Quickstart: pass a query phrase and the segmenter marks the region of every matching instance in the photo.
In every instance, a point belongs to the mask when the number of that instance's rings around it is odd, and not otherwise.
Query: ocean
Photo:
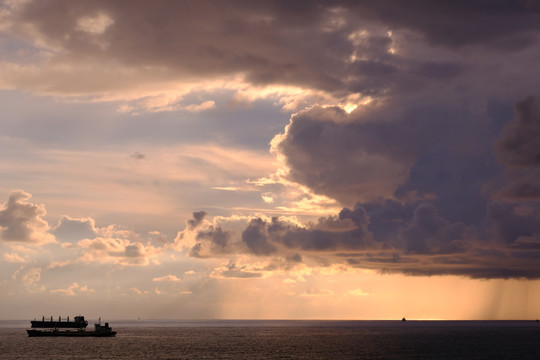
[[[540,359],[540,323],[533,321],[305,321],[277,321],[214,320],[188,321],[122,321],[108,321],[118,336],[111,338],[29,338],[25,330],[29,325],[29,321],[0,321],[0,359]]]

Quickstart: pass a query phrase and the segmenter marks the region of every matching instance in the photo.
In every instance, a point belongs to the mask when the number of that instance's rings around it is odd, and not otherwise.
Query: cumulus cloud
[[[145,242],[136,234],[132,230],[121,229],[116,226],[107,226],[109,227],[99,229],[99,236],[92,238],[88,238],[81,240],[76,243],[77,247],[83,251],[83,254],[79,260],[89,263],[97,262],[98,263],[105,263],[125,265],[147,265],[158,262],[157,256],[162,250],[162,248],[153,246],[150,242]]]
[[[20,242],[39,244],[56,241],[54,235],[49,232],[50,227],[47,222],[42,218],[47,214],[44,205],[34,204],[28,201],[32,195],[21,190],[16,190],[11,192],[8,201],[4,203],[0,209],[0,239],[5,241]]]
[[[296,114],[291,119],[283,134],[278,135],[273,139],[272,150],[283,161],[286,171],[286,178],[304,185],[316,193],[326,195],[351,207],[358,201],[369,201],[379,198],[418,196],[422,198],[452,196],[461,196],[463,201],[475,201],[478,197],[471,194],[481,192],[481,187],[486,179],[493,176],[496,166],[491,150],[491,142],[480,134],[469,114],[450,109],[443,104],[426,106],[403,106],[396,102],[389,101],[357,110],[349,114],[337,107],[314,107]],[[471,156],[465,154],[469,147],[478,147],[478,154]],[[457,177],[460,172],[469,177],[471,181],[463,182]],[[444,171],[448,174],[455,173],[456,178],[446,177]],[[479,167],[478,170],[468,171],[470,167]],[[464,185],[466,192],[459,193]]]
[[[250,221],[247,227],[242,234],[242,241],[246,244],[250,251],[256,255],[269,255],[277,251],[276,247],[269,242],[268,237],[268,230],[265,223],[262,219],[258,218]]]
[[[223,229],[219,224],[206,220],[207,213],[203,211],[193,212],[193,218],[186,221],[186,229],[179,232],[175,240],[174,246],[179,249],[183,249],[187,250],[189,255],[195,257],[203,258],[211,256],[217,256],[230,254],[234,252],[237,245],[231,243],[233,232],[234,231]]]
[[[193,219],[188,220],[187,224],[188,224],[189,227],[194,228],[198,227],[202,222],[207,214],[207,213],[203,211],[193,212]]]
[[[527,206],[499,201],[491,202],[487,208],[482,224],[470,225],[441,216],[433,203],[417,200],[405,203],[389,199],[358,204],[353,208],[345,208],[336,216],[329,216],[303,226],[276,218],[269,219],[255,218],[247,223],[241,238],[246,247],[235,247],[235,253],[249,255],[270,260],[265,266],[251,266],[249,261],[240,266],[233,260],[227,266],[216,270],[215,277],[260,277],[268,271],[273,272],[286,270],[300,263],[306,263],[315,266],[338,264],[345,267],[356,267],[391,273],[398,272],[414,275],[434,275],[449,274],[479,278],[540,278],[540,269],[537,264],[540,257],[540,209],[536,206]],[[208,256],[223,257],[222,253],[208,253]]]

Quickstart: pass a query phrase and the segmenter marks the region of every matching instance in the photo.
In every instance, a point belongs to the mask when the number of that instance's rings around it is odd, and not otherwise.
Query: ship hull
[[[73,328],[77,329],[80,328],[84,328],[89,324],[85,321],[79,322],[70,321],[72,322],[62,321],[39,321],[33,320],[35,321],[31,321],[31,327],[34,328]]]
[[[83,331],[70,331],[64,330],[66,331],[54,330],[47,331],[41,330],[27,330],[28,336],[31,337],[113,337],[116,335],[116,331],[98,332],[81,330]]]

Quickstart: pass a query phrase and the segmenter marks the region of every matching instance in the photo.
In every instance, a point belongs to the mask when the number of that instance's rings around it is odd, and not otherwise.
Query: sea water
[[[25,329],[29,326],[29,321],[0,321],[0,359],[6,359],[540,359],[540,324],[534,321],[306,321],[255,321],[235,320],[173,321],[119,321],[109,321],[118,336],[111,338],[28,338]]]

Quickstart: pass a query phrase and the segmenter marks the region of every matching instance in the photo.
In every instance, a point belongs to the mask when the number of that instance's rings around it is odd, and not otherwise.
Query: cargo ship
[[[29,337],[52,337],[56,336],[71,337],[112,337],[116,335],[116,331],[113,331],[107,322],[103,325],[101,325],[101,319],[94,326],[94,331],[87,331],[86,328],[89,322],[84,319],[84,316],[78,315],[80,316],[75,316],[73,321],[70,321],[68,316],[63,322],[60,316],[56,322],[51,316],[50,320],[43,317],[41,321],[37,320],[31,321],[31,329],[26,330]]]

